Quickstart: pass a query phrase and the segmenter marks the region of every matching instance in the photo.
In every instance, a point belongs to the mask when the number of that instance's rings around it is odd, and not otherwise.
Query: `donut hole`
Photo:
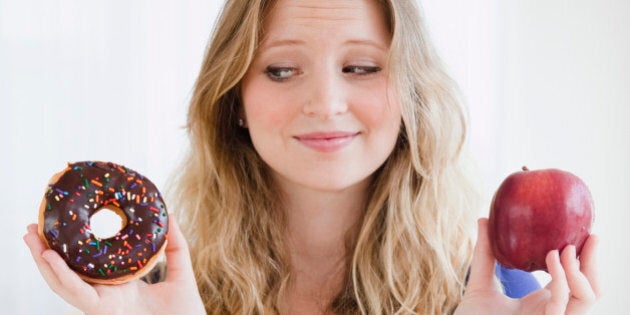
[[[89,224],[94,235],[100,239],[105,239],[114,237],[119,231],[123,229],[127,220],[122,210],[112,206],[106,206],[99,209],[89,218]]]

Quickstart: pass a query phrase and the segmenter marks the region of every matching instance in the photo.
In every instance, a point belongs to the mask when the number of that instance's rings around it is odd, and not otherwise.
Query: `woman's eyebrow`
[[[365,45],[374,47],[380,50],[387,51],[388,47],[377,41],[369,39],[350,39],[344,42],[345,45]]]
[[[264,40],[259,48],[263,49],[267,49],[284,46],[289,46],[304,45],[307,43],[303,40],[297,39],[279,39],[275,40]]]
[[[299,39],[278,39],[276,40],[264,40],[261,45],[259,49],[267,49],[279,47],[284,46],[299,46],[306,45],[306,41]],[[342,44],[347,45],[356,45],[371,46],[380,50],[387,51],[388,47],[377,41],[369,39],[348,39]]]

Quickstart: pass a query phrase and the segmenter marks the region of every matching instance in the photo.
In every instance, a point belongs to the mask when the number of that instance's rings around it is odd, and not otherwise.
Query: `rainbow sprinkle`
[[[167,237],[168,215],[165,205],[158,190],[147,178],[128,168],[109,162],[88,162],[69,163],[65,173],[54,183],[50,185],[46,194],[45,221],[44,228],[46,238],[51,248],[59,252],[73,270],[93,279],[116,278],[136,271],[146,266],[150,258],[164,243]],[[90,227],[89,217],[106,206],[118,208],[127,217],[123,220],[127,224],[113,237],[104,240],[93,234]]]

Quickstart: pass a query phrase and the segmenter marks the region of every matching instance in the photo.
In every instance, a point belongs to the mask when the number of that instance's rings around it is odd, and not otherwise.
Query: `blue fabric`
[[[533,291],[540,289],[541,286],[531,273],[515,269],[509,269],[504,267],[497,263],[495,266],[495,274],[500,281],[504,289],[506,295],[512,298],[520,298],[528,294]]]

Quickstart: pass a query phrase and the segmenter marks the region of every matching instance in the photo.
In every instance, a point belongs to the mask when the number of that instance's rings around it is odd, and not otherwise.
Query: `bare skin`
[[[31,253],[40,272],[51,289],[70,304],[90,315],[107,314],[206,314],[198,292],[190,260],[187,244],[176,223],[172,218],[169,222],[169,240],[166,250],[168,274],[164,282],[150,285],[138,280],[132,281],[122,285],[92,285],[85,282],[67,266],[65,262],[55,251],[46,248],[39,237],[36,224],[29,225],[23,239],[30,249]]]
[[[487,230],[487,219],[479,219],[478,238],[473,259],[470,277],[463,300],[458,307],[455,314],[513,314],[578,315],[587,314],[601,294],[596,267],[596,260],[597,236],[591,235],[585,243],[580,258],[576,258],[574,246],[567,246],[560,252],[556,250],[548,252],[546,259],[547,266],[552,279],[545,287],[530,294],[521,299],[511,299],[504,295],[496,286],[493,278],[495,260],[490,249]]]
[[[347,256],[346,241],[363,215],[370,177],[391,153],[400,129],[401,113],[395,97],[389,94],[386,63],[390,38],[381,8],[373,1],[330,0],[279,0],[265,28],[267,34],[256,57],[242,82],[245,127],[249,129],[255,149],[272,170],[273,179],[283,193],[288,221],[286,233],[291,254],[292,280],[279,308],[283,314],[324,314],[331,300],[341,288]],[[117,286],[89,285],[70,270],[57,253],[46,248],[37,235],[37,225],[30,225],[24,238],[42,275],[50,287],[67,302],[90,314],[132,313],[137,314],[205,314],[197,288],[186,242],[172,219],[171,233],[166,251],[169,273],[165,282],[152,285],[137,281]],[[600,295],[595,256],[598,238],[590,236],[578,261],[572,248],[549,252],[547,259],[552,281],[544,288],[518,300],[508,298],[494,286],[494,261],[487,241],[487,219],[481,219],[468,288],[455,314],[516,314],[575,315],[586,314]],[[324,134],[329,138],[337,137],[342,132],[338,140],[314,139]]]

